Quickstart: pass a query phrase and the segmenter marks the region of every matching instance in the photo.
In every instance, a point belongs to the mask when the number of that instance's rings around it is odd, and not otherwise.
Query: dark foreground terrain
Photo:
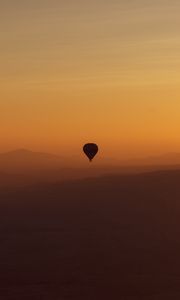
[[[57,184],[41,185],[12,191],[0,190],[0,219],[1,223],[0,232],[0,300],[63,300],[67,299],[78,300],[103,300],[108,299],[137,300],[171,300],[180,299],[180,171],[165,171],[136,175],[114,176]]]

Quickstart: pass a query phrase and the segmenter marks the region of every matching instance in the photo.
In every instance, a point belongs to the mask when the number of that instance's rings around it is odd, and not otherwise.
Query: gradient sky
[[[0,152],[16,148],[27,148],[40,151],[48,151],[56,153],[77,154],[82,144],[88,141],[95,141],[100,145],[104,155],[128,157],[175,151],[180,152],[180,0],[114,0],[108,1],[104,0],[10,0],[0,2],[0,125]]]

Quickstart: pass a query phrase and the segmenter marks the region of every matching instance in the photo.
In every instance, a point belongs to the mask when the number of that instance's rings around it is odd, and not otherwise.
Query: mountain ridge
[[[180,153],[176,152],[169,152],[159,155],[153,155],[142,158],[138,158],[126,159],[123,160],[110,157],[104,157],[100,156],[99,159],[96,158],[95,162],[97,166],[101,164],[104,164],[116,166],[145,165],[154,164],[158,165],[159,164],[167,165],[172,164],[180,164]],[[58,160],[65,163],[70,163],[74,164],[74,162],[78,163],[80,161],[81,163],[84,162],[86,163],[86,159],[82,160],[82,156],[78,155],[68,156],[62,156],[59,154],[55,154],[47,152],[34,151],[24,148],[21,148],[9,151],[0,153],[0,162],[2,158],[5,159],[31,159],[29,158],[36,159],[53,159],[57,161]]]

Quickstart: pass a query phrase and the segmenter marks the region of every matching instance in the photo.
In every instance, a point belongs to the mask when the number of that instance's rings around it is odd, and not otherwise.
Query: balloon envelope
[[[88,157],[91,162],[93,158],[94,158],[98,151],[98,146],[96,144],[92,143],[88,143],[84,145],[83,150],[87,157]]]

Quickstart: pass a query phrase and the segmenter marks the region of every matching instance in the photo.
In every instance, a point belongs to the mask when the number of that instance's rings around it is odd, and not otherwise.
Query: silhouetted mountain
[[[63,159],[59,156],[47,153],[35,152],[24,149],[19,149],[17,150],[0,154],[0,170],[16,173],[21,173],[22,171],[33,170],[47,169],[51,168],[55,168],[59,166],[63,166]]]
[[[62,159],[60,156],[52,154],[40,152],[36,152],[25,149],[19,149],[15,150],[3,153],[0,154],[0,159],[3,160],[12,160],[10,161],[19,160],[33,160],[31,159],[38,160],[43,160],[41,159],[50,160],[57,160]]]
[[[142,172],[160,169],[171,169],[180,169],[180,164],[177,164],[180,154],[168,154],[163,156],[155,157],[139,160],[125,161],[120,164],[115,160],[103,158],[100,156],[98,160],[90,164],[82,153],[82,156],[68,157],[64,158],[60,156],[47,153],[35,152],[23,149],[22,149],[0,154],[0,187],[4,186],[8,187],[30,185],[40,182],[58,182],[66,180],[87,178],[94,177],[98,177],[107,174],[119,174],[142,173]]]
[[[0,186],[10,187],[17,186],[31,185],[36,182],[57,182],[72,179],[78,179],[86,177],[94,177],[111,172],[113,171],[108,167],[97,166],[96,164],[90,165],[86,158],[84,161],[84,166],[80,161],[80,157],[64,158],[60,156],[47,153],[35,152],[24,149],[20,149],[0,154]]]
[[[84,300],[115,299],[138,300],[176,300],[180,299],[180,244],[179,239],[180,217],[180,171],[161,171],[142,174],[107,176],[63,183],[49,184],[43,184],[17,190],[0,191],[0,217],[1,223],[0,232],[1,240],[0,255],[1,259],[0,278],[0,299],[20,300],[29,299],[58,300],[63,299]]]
[[[16,158],[23,159],[28,159],[34,157],[35,159],[39,158],[40,159],[44,158],[49,159],[60,158],[59,156],[47,153],[40,152],[36,152],[25,149],[17,149],[15,150],[3,153],[0,154],[0,157],[6,159],[18,159]]]
[[[78,156],[78,155],[70,157],[61,157],[61,156],[48,153],[38,152],[31,151],[26,149],[18,149],[16,150],[0,154],[0,168],[6,164],[13,167],[19,164],[19,166],[27,166],[32,168],[41,166],[46,168],[51,166],[64,167],[77,167],[79,166],[84,167],[88,165],[87,159],[85,158],[83,154]],[[94,163],[96,167],[119,167],[128,166],[126,167],[135,166],[146,166],[150,165],[155,166],[180,165],[180,153],[169,153],[162,155],[156,156],[152,156],[141,159],[136,159],[126,160],[116,159],[109,157],[103,157],[101,153],[98,156],[98,160],[96,157]]]
[[[133,160],[133,159],[126,162],[124,162],[128,165],[147,165],[161,166],[161,165],[165,166],[170,165],[179,165],[180,167],[180,153],[167,153],[162,155],[156,156],[151,156],[141,159],[137,159]]]

